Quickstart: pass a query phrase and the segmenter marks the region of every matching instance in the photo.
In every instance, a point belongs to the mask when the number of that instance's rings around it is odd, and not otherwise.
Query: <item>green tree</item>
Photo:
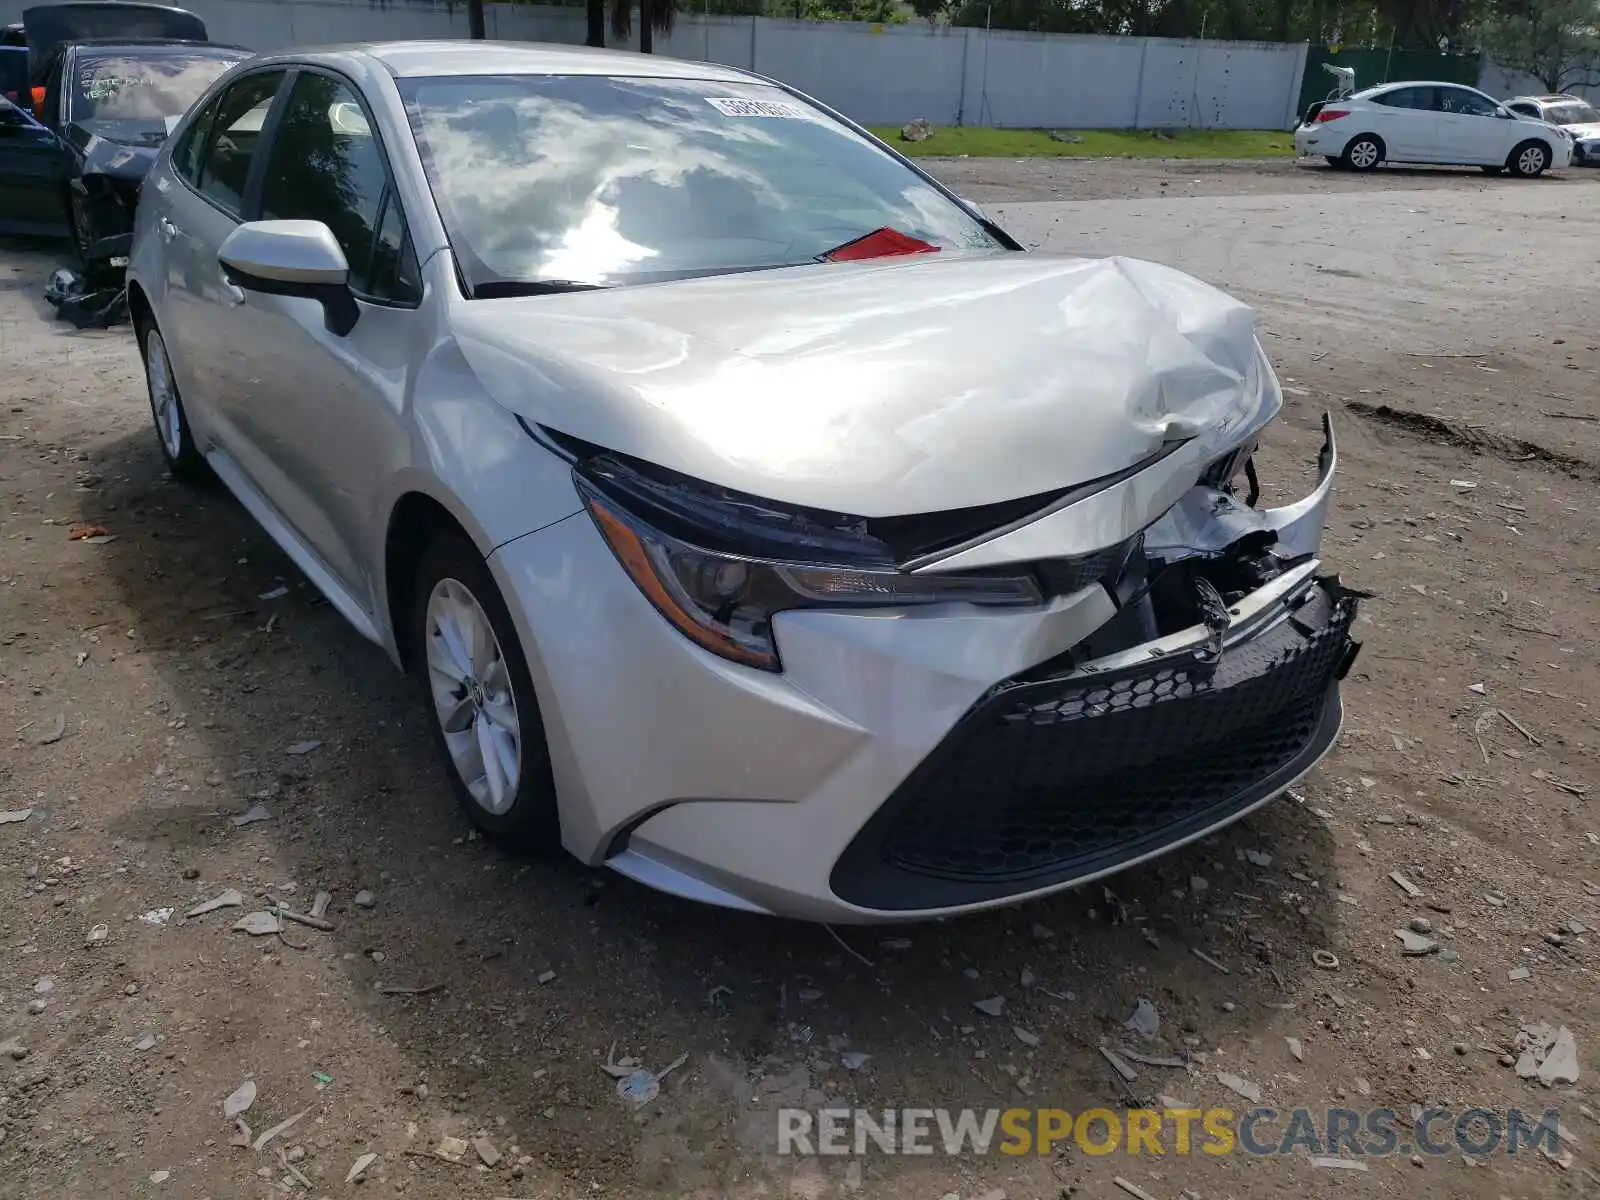
[[[1600,82],[1600,6],[1593,0],[1501,0],[1477,25],[1478,43],[1498,65],[1534,76],[1552,93],[1563,92],[1575,86],[1592,86]]]

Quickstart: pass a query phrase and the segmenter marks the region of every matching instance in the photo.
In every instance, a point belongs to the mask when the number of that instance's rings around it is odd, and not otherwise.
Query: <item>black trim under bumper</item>
[[[1168,654],[1119,670],[1075,677],[1001,682],[969,712],[866,823],[833,867],[829,883],[838,897],[856,906],[882,911],[936,909],[984,903],[1083,880],[1130,865],[1238,818],[1293,783],[1326,752],[1338,734],[1342,716],[1338,687],[1360,647],[1349,635],[1357,600],[1332,577],[1310,581],[1287,602],[1287,618],[1233,645],[1214,664],[1192,651]]]

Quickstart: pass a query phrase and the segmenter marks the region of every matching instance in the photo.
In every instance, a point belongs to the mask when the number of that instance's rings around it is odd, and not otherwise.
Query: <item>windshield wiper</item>
[[[544,295],[603,289],[611,285],[569,280],[547,279],[543,280],[499,280],[486,282],[475,285],[472,290],[472,298],[502,298]]]

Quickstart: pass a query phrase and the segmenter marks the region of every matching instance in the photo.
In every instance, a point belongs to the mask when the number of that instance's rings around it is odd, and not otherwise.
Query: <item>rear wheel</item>
[[[474,547],[459,534],[447,533],[436,539],[423,556],[416,579],[412,655],[437,748],[447,767],[455,793],[469,820],[488,835],[524,850],[547,850],[560,846],[559,818],[543,724],[527,665],[510,615],[489,570]]]
[[[152,322],[141,324],[139,331],[145,366],[148,392],[158,443],[173,477],[191,480],[202,477],[206,470],[204,458],[195,446],[161,333]]]
[[[1551,160],[1550,150],[1543,142],[1529,141],[1518,146],[1511,154],[1508,165],[1513,174],[1522,178],[1533,178],[1539,176],[1549,167]]]
[[[1341,162],[1346,168],[1361,172],[1371,171],[1382,162],[1384,154],[1383,144],[1375,135],[1363,134],[1355,137],[1347,144],[1341,156]]]

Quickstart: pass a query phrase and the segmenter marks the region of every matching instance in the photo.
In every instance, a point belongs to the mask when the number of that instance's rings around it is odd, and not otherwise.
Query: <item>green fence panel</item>
[[[1356,91],[1390,81],[1423,80],[1460,83],[1475,87],[1480,71],[1480,62],[1477,56],[1447,54],[1431,51],[1378,48],[1346,48],[1335,52],[1323,47],[1309,47],[1300,93],[1298,111],[1302,113],[1312,102],[1324,99],[1337,86],[1334,77],[1321,69],[1323,63],[1356,69]]]

